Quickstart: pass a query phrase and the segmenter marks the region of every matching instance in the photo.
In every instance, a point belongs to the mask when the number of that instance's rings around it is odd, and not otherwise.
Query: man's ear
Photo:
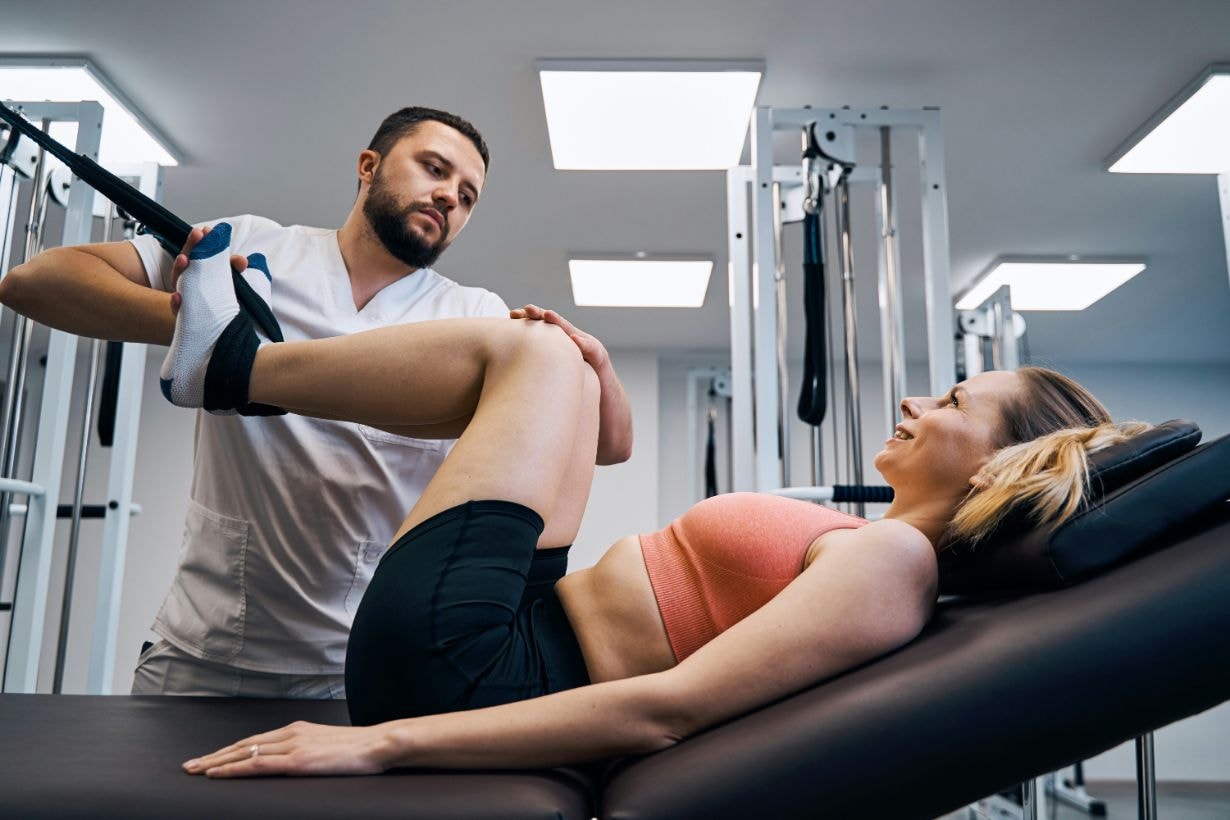
[[[381,155],[373,149],[365,149],[358,155],[357,174],[360,183],[366,183],[370,184],[381,160]]]

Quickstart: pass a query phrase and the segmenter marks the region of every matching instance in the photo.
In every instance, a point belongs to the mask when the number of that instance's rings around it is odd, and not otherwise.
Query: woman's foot
[[[241,308],[235,292],[237,277],[231,271],[229,250],[231,230],[229,223],[218,223],[194,246],[187,249],[188,264],[177,280],[176,287],[181,301],[172,343],[162,366],[160,384],[165,397],[178,406],[203,408],[209,411],[227,413],[247,405],[248,383],[256,352],[262,343],[247,312]],[[263,273],[258,269],[252,272],[259,276]]]

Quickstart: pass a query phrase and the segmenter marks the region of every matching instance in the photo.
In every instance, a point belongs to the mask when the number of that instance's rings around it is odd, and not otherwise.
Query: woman
[[[932,614],[937,592],[937,552],[953,538],[977,541],[1013,503],[1031,503],[1052,526],[1076,508],[1084,483],[1084,454],[1123,437],[1096,400],[1062,375],[1039,369],[979,374],[939,398],[910,398],[902,403],[903,420],[875,463],[897,494],[884,519],[871,523],[827,509],[771,496],[734,494],[704,501],[660,533],[619,539],[593,568],[563,576],[564,553],[577,531],[590,485],[597,439],[597,379],[568,337],[547,323],[498,320],[437,321],[311,342],[262,343],[234,302],[222,236],[193,247],[179,286],[183,304],[164,372],[164,392],[177,403],[223,410],[253,402],[313,416],[349,419],[412,437],[461,437],[386,552],[356,617],[347,658],[347,685],[353,728],[299,723],[249,738],[184,765],[187,772],[212,776],[369,774],[395,767],[534,768],[661,750],[702,729],[751,710],[899,647],[916,636]]]

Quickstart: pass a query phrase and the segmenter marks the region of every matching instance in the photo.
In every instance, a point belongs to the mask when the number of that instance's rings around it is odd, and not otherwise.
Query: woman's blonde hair
[[[1032,524],[1049,533],[1078,511],[1088,486],[1088,456],[1148,429],[1148,424],[1134,423],[1115,424],[1102,404],[1074,380],[1046,368],[1026,367],[1018,370],[1024,389],[1004,405],[1001,447],[973,480],[973,488],[957,509],[945,540],[973,545],[988,536],[1011,511],[1024,512]]]

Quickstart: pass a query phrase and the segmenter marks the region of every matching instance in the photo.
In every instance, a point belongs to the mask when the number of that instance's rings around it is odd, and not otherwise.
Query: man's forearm
[[[628,460],[631,456],[633,441],[632,416],[627,396],[609,360],[597,372],[600,384],[599,417],[599,431],[596,463],[600,465],[618,464]]]
[[[119,341],[138,342],[166,345],[170,343],[174,330],[174,317],[170,308],[170,294],[133,284],[100,258],[73,248],[57,248],[40,254],[28,263],[12,269],[0,282],[0,302],[41,324],[83,336]]]

